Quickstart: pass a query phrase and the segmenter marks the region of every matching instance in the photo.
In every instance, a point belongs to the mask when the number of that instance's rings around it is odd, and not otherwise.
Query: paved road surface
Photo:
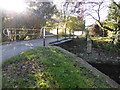
[[[39,46],[43,46],[43,39],[35,39],[33,40],[24,41],[14,42],[10,43],[12,44],[0,45],[1,47],[2,45],[2,55],[0,55],[0,59],[2,56],[2,61],[0,61],[0,63],[8,59],[9,58],[10,58],[23,52],[24,51],[35,48],[35,47]],[[46,46],[50,45],[49,44],[49,42],[56,41],[56,38],[46,38]]]

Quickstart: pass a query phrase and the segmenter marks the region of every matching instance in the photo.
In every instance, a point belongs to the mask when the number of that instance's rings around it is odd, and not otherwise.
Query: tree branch
[[[113,0],[112,1],[120,10],[120,5],[118,4]]]

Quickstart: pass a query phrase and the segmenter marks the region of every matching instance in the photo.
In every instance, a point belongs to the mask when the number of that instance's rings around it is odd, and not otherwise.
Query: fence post
[[[57,42],[58,40],[58,26],[57,28]]]
[[[39,34],[40,35],[39,38],[42,38],[42,29],[40,29]]]
[[[65,29],[65,40],[66,38],[66,27]]]
[[[69,38],[71,38],[71,28],[69,31]]]
[[[92,42],[89,35],[89,31],[87,31],[87,53],[89,56],[92,52]]]
[[[17,35],[17,30],[15,28],[15,41],[17,41],[17,36],[16,33]]]
[[[73,35],[73,40],[74,38],[74,31],[72,31]]]
[[[45,28],[43,28],[43,46],[45,46]]]
[[[11,35],[11,30],[7,29],[7,34],[10,41],[11,41],[12,36]]]

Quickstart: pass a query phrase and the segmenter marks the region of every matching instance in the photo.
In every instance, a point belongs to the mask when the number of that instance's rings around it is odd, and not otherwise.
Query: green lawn
[[[105,81],[105,80],[100,77],[95,75],[89,70],[82,66],[79,61],[77,61],[72,57],[61,51],[56,48],[52,47],[38,47],[37,49],[33,49],[26,51],[23,53],[12,58],[11,58],[3,63],[2,67],[3,69],[3,79],[2,84],[3,82],[3,88],[110,88],[110,87]]]

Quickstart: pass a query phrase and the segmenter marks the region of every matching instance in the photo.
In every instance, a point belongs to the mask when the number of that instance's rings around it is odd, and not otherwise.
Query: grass
[[[92,40],[100,42],[107,42],[105,43],[110,42],[110,38],[108,37],[90,37],[91,39]]]
[[[76,61],[73,57],[69,56],[65,53],[53,47],[38,47],[37,49],[33,49],[26,51],[23,53],[7,60],[8,61],[3,62],[2,67],[3,81],[2,79],[3,87],[4,88],[110,88],[110,85],[107,84],[104,79],[98,76],[94,75],[95,74],[91,71],[82,66],[79,61]]]
[[[114,44],[115,43],[110,43],[110,38],[108,37],[91,37],[91,40],[93,40],[93,43],[94,47],[99,48],[99,47],[104,50],[108,51],[112,53],[114,52],[115,53],[120,53],[120,49],[119,46],[120,48],[120,43]]]
[[[9,44],[10,44],[10,41],[6,41],[4,42],[0,42],[0,45]]]

